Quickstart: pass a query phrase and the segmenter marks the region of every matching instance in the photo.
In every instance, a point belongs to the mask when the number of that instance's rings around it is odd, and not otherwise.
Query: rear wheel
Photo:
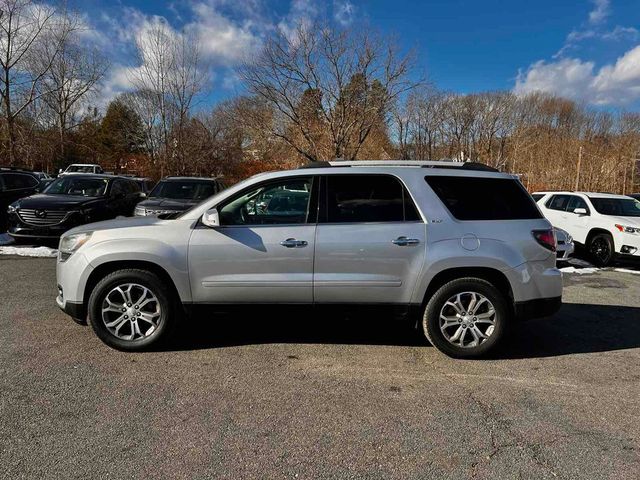
[[[588,243],[587,248],[591,260],[597,267],[605,267],[611,264],[614,258],[615,253],[614,248],[613,239],[611,235],[607,233],[600,233],[591,237]]]
[[[145,270],[129,269],[116,271],[108,275],[98,283],[92,292],[89,301],[89,322],[98,337],[106,344],[116,349],[130,351],[142,350],[158,344],[166,338],[174,322],[174,310],[171,292],[156,274]]]
[[[506,298],[496,287],[486,280],[471,277],[454,280],[440,287],[430,299],[425,307],[422,324],[425,336],[437,349],[449,356],[456,358],[476,358],[486,355],[498,345],[504,336],[511,318]]]

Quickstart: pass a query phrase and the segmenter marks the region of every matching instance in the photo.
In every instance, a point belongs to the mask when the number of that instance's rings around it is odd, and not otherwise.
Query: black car
[[[160,181],[150,193],[147,199],[139,203],[135,210],[135,216],[174,214],[185,211],[223,190],[225,187],[220,180],[213,178],[187,177],[166,177]]]
[[[120,216],[130,216],[141,197],[141,192],[138,183],[130,179],[109,175],[76,174],[63,176],[53,181],[42,193],[23,198],[8,207],[9,221],[8,235],[18,238],[58,238],[66,231],[78,225],[110,219]]]
[[[640,201],[640,193],[637,193],[629,195],[631,197],[639,201]]]
[[[0,167],[0,234],[6,230],[8,217],[7,210],[9,206],[18,199],[32,195],[38,191],[40,185],[40,181],[36,175],[32,172],[11,167]]]

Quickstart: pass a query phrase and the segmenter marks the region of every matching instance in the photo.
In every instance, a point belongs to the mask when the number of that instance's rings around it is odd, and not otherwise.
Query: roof
[[[405,160],[371,160],[349,161],[338,160],[326,162],[322,161],[311,162],[301,167],[302,169],[309,168],[351,167],[402,167],[448,169],[455,169],[484,171],[498,172],[498,170],[487,165],[477,162],[443,161],[427,161]]]
[[[67,166],[68,169],[71,166],[75,166],[92,167],[100,167],[100,165],[98,164],[79,163],[78,163],[74,163]]]
[[[72,179],[81,178],[90,178],[107,179],[105,180],[113,179],[117,179],[133,181],[134,180],[130,178],[117,175],[105,174],[81,173],[70,175],[65,175],[57,178],[74,178]]]
[[[572,195],[577,194],[584,195],[591,198],[616,198],[625,199],[629,196],[624,195],[602,192],[596,192],[574,191],[537,191],[531,193],[536,194],[545,194],[568,195]]]
[[[191,181],[217,181],[220,179],[217,177],[204,177],[184,176],[169,176],[161,179],[161,181],[186,181],[184,180]]]

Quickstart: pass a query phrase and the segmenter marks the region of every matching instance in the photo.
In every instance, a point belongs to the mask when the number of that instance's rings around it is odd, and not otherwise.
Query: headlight
[[[147,212],[145,208],[143,207],[135,207],[134,214],[136,216],[146,216]]]
[[[8,214],[12,214],[17,212],[17,208],[16,204],[12,204],[8,206],[7,211]]]
[[[615,224],[615,227],[621,232],[629,233],[634,234],[640,234],[640,228],[629,226],[622,225],[618,224]]]
[[[59,248],[60,256],[60,260],[63,261],[67,259],[91,238],[92,232],[87,232],[85,233],[81,233],[64,236],[60,239]]]

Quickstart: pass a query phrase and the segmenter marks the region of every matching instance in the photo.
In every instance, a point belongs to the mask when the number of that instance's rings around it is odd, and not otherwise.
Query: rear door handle
[[[304,247],[308,245],[308,242],[303,240],[297,240],[294,238],[288,238],[288,239],[281,241],[280,244],[281,245],[287,248],[299,248]]]
[[[392,240],[393,245],[394,244],[400,246],[407,246],[416,245],[420,243],[419,239],[412,238],[408,238],[404,236],[402,236]]]

